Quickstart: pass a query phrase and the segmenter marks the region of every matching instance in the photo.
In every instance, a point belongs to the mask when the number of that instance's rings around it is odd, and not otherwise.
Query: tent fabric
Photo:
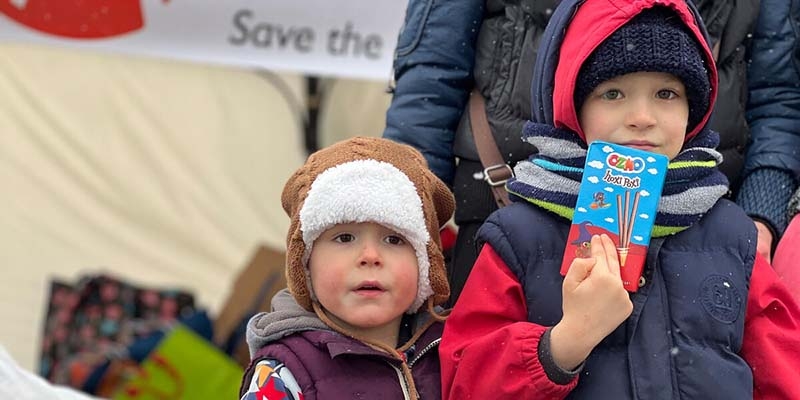
[[[0,342],[0,398],[6,399],[29,400],[47,399],[56,400],[99,400],[99,398],[87,395],[68,387],[60,385],[54,385],[48,382],[41,377],[20,366],[11,356],[5,347]]]
[[[71,281],[84,274],[106,273],[140,286],[179,288],[193,293],[198,304],[215,313],[226,298],[231,281],[260,245],[283,250],[288,220],[280,206],[280,192],[286,179],[304,161],[302,117],[291,102],[302,98],[302,77],[288,73],[276,75],[284,85],[282,89],[254,71],[136,57],[26,45],[0,44],[0,230],[0,319],[0,342],[23,368],[36,370],[48,289],[52,279]],[[384,109],[364,113],[367,127],[382,126]],[[339,126],[336,133],[360,130],[353,126]],[[388,103],[388,95],[382,92],[383,102],[374,102],[376,108]]]

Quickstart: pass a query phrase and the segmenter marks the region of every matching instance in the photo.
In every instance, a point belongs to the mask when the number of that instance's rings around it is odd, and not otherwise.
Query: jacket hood
[[[306,331],[321,331],[336,332],[318,317],[316,313],[304,309],[295,299],[288,289],[284,288],[274,295],[271,301],[271,311],[258,313],[249,320],[246,329],[246,340],[252,358],[259,349],[268,344],[295,333]],[[420,328],[426,326],[432,317],[428,312],[416,313],[412,325],[412,332]],[[434,310],[440,314],[445,310],[437,306]]]
[[[271,311],[259,313],[252,317],[248,323],[246,331],[246,339],[250,352],[251,358],[262,347],[272,342],[297,332],[312,330],[324,330],[333,332],[333,330],[320,320],[314,312],[308,311],[301,307],[287,289],[282,289],[273,298],[271,302]]]
[[[657,6],[668,7],[674,11],[699,43],[708,70],[711,89],[709,107],[700,122],[687,133],[685,141],[696,135],[708,122],[715,103],[718,87],[717,69],[709,45],[708,35],[700,22],[699,13],[692,3],[684,0],[563,0],[553,14],[543,34],[532,80],[531,121],[571,130],[584,139],[585,135],[580,126],[574,101],[575,85],[582,65],[597,47],[614,32],[644,10]]]

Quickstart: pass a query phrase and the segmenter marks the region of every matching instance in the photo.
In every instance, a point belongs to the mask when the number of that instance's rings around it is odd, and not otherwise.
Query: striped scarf
[[[506,188],[514,201],[526,201],[556,214],[568,220],[572,220],[587,152],[587,146],[574,132],[528,121],[523,130],[523,139],[538,148],[539,152],[528,159],[518,163],[514,169],[515,177],[508,181]],[[689,227],[703,216],[728,190],[728,180],[717,168],[723,157],[715,149],[719,141],[719,135],[706,127],[684,145],[680,153],[670,162],[652,233],[652,237],[661,237],[677,233]]]

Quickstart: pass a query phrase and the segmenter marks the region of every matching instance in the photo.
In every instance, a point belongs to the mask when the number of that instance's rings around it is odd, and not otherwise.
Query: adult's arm
[[[471,87],[475,53],[475,43],[483,18],[484,0],[409,0],[404,25],[400,32],[394,60],[394,94],[386,116],[386,126],[383,137],[413,146],[422,152],[433,172],[448,185],[452,185],[455,165],[453,146],[454,135],[466,104]]]
[[[750,127],[751,137],[746,154],[743,183],[736,200],[753,219],[764,223],[772,230],[774,243],[780,238],[788,222],[786,215],[787,205],[800,177],[800,42],[797,37],[800,30],[800,0],[762,0],[752,44],[752,60],[748,69],[748,86],[749,96],[746,116]]]

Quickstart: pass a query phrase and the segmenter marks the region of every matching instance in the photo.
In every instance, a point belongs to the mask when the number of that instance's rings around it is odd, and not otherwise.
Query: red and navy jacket
[[[540,341],[547,330],[562,318],[562,277],[559,272],[571,222],[530,203],[519,201],[492,214],[479,232],[479,241],[485,243],[463,291],[446,324],[440,348],[443,398],[574,399],[779,399],[800,398],[800,385],[796,379],[800,370],[800,308],[766,261],[756,254],[756,229],[743,210],[728,200],[719,200],[697,223],[674,235],[651,241],[642,288],[630,296],[634,306],[631,316],[593,350],[580,373],[561,381],[546,357],[540,357]],[[532,91],[532,121],[580,132],[573,97],[574,83],[582,63],[603,39],[642,10],[658,4],[672,7],[702,43],[705,35],[695,8],[682,0],[610,0],[600,1],[564,0],[552,16],[540,48]],[[577,23],[585,34],[581,43],[562,44],[568,23]],[[594,8],[591,18],[572,19],[577,8],[589,4]],[[710,112],[689,135],[694,135],[707,124]],[[714,99],[718,80],[712,70],[712,83]],[[706,59],[713,63],[709,48],[703,48]],[[572,56],[559,60],[560,51]]]

